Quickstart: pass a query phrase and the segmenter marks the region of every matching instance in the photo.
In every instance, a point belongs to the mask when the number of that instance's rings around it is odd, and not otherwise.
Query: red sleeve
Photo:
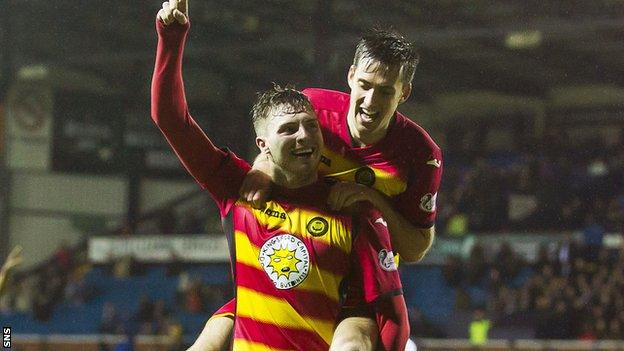
[[[357,236],[352,248],[353,269],[346,287],[346,296],[343,305],[342,316],[356,315],[372,308],[379,328],[380,336],[378,351],[403,351],[409,334],[408,318],[399,275],[390,244],[390,239],[387,224],[379,211],[368,205],[362,205],[356,224]]]
[[[398,295],[378,302],[375,306],[375,313],[380,335],[377,351],[404,351],[408,339],[410,334],[410,328],[406,304],[402,295]]]
[[[440,148],[434,144],[429,146],[431,150],[422,158],[416,158],[415,162],[411,168],[406,191],[393,198],[394,208],[399,212],[414,225],[420,228],[430,228],[434,224],[437,212],[436,200],[442,174],[442,154]]]
[[[402,294],[402,286],[392,250],[387,224],[379,211],[365,204],[355,220],[356,224],[357,235],[352,247],[352,272],[348,289],[346,305],[355,305],[360,303],[371,303],[384,298]]]
[[[220,308],[214,313],[213,314],[210,319],[214,318],[223,317],[230,317],[234,318],[235,317],[236,309],[236,300],[237,299],[233,298]]]
[[[202,188],[208,190],[219,205],[222,216],[226,210],[227,204],[238,198],[238,191],[246,173],[250,168],[248,164],[227,150],[218,149],[204,133],[189,113],[184,90],[184,85],[182,77],[182,61],[184,45],[190,24],[182,25],[175,23],[165,27],[156,19],[156,24],[158,35],[158,42],[155,66],[152,82],[151,93],[151,114],[152,118],[167,140],[188,172],[192,175]]]

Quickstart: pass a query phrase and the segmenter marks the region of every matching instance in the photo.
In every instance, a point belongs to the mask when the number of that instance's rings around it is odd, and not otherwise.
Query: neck
[[[288,172],[276,165],[272,164],[271,174],[273,182],[278,185],[286,188],[293,189],[299,188],[316,182],[317,178],[317,172],[306,173],[302,173],[298,174],[292,172]]]

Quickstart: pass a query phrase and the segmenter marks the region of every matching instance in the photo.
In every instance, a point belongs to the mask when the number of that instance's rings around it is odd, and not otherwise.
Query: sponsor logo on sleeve
[[[376,224],[380,224],[386,227],[388,227],[387,223],[382,217],[378,217],[380,218],[376,219],[374,223]]]
[[[420,200],[420,206],[419,206],[422,210],[426,212],[433,213],[436,209],[437,192],[433,194],[429,193],[425,194]]]
[[[379,263],[382,269],[389,272],[398,270],[397,269],[397,265],[395,261],[393,252],[389,250],[384,249],[380,250],[380,251],[378,255]]]

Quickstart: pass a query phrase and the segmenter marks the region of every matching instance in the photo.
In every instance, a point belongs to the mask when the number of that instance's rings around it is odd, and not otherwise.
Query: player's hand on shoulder
[[[357,202],[364,201],[370,201],[371,196],[370,195],[371,189],[363,185],[350,182],[338,182],[332,186],[328,200],[328,204],[332,210],[341,210],[351,206]]]
[[[241,198],[247,201],[255,208],[264,208],[272,190],[272,182],[270,177],[262,171],[254,169],[251,169],[247,174],[239,191]]]
[[[169,0],[171,1],[166,1],[162,4],[162,8],[158,11],[157,17],[163,25],[167,26],[177,21],[180,24],[186,24],[188,21],[188,0]]]

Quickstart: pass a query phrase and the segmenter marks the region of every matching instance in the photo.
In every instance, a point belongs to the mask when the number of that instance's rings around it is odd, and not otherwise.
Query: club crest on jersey
[[[324,235],[328,230],[329,226],[327,220],[321,217],[313,217],[308,223],[306,227],[307,231],[313,236],[318,237]]]
[[[395,261],[393,252],[385,249],[380,250],[380,251],[378,255],[379,263],[382,269],[386,271],[396,271],[397,269],[397,265]]]
[[[375,181],[376,180],[374,171],[371,168],[367,167],[361,167],[356,171],[355,176],[355,182],[366,186],[371,187],[374,185]]]
[[[420,200],[420,207],[423,211],[431,213],[435,211],[436,209],[437,192],[433,194],[429,193],[425,194]]]
[[[260,250],[259,261],[276,288],[282,290],[286,290],[296,287],[304,281],[308,275],[310,263],[310,258],[308,250],[304,243],[298,238],[289,234],[283,234],[274,237],[265,242]]]

